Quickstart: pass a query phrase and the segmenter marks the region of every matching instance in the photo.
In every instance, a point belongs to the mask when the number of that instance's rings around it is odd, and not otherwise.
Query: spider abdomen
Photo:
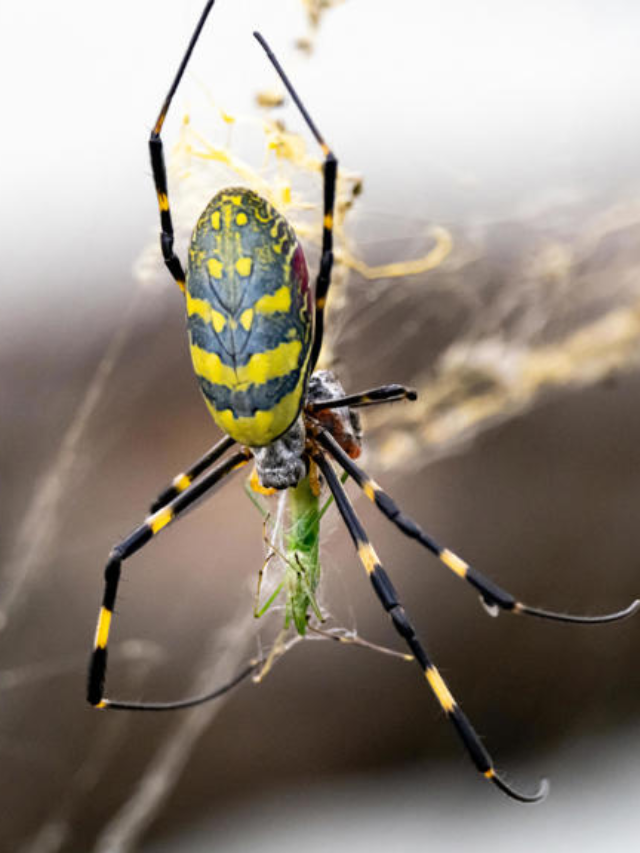
[[[186,302],[192,362],[205,400],[216,423],[234,439],[250,446],[266,446],[289,428],[299,413],[306,388],[310,351],[313,337],[312,310],[307,268],[302,249],[290,224],[264,199],[245,188],[230,188],[220,192],[210,201],[198,220],[191,239],[186,282]]]

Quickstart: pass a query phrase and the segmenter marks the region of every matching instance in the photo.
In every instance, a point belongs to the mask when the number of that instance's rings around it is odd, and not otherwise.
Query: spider
[[[207,1],[150,136],[149,148],[161,223],[160,241],[163,260],[184,296],[193,366],[208,409],[225,436],[158,496],[144,522],[111,550],[105,571],[105,585],[88,675],[87,700],[100,709],[165,710],[189,707],[216,698],[256,671],[264,661],[252,661],[233,680],[208,694],[173,702],[150,703],[113,700],[105,697],[108,639],[123,563],[232,473],[254,460],[253,486],[259,491],[290,490],[299,520],[311,506],[311,526],[296,537],[298,542],[307,541],[307,567],[301,563],[289,596],[287,622],[303,635],[308,626],[318,579],[318,497],[322,481],[333,498],[375,592],[478,771],[502,792],[521,802],[541,801],[549,788],[545,779],[531,795],[516,790],[497,773],[491,758],[427,652],[344,489],[344,477],[351,478],[373,504],[404,533],[436,556],[452,573],[475,588],[486,608],[563,622],[594,623],[613,622],[635,613],[640,607],[638,599],[624,610],[594,617],[558,613],[527,606],[435,540],[399,509],[390,496],[357,465],[361,439],[357,408],[415,398],[415,393],[401,385],[388,385],[349,395],[330,371],[315,370],[322,347],[326,304],[333,262],[333,225],[338,163],[263,36],[254,33],[323,153],[324,214],[321,258],[313,295],[303,251],[289,223],[264,199],[246,188],[232,187],[220,191],[210,200],[196,223],[189,248],[187,275],[173,247],[174,237],[161,132],[173,98],[215,0]],[[342,483],[334,469],[334,463],[343,473]]]

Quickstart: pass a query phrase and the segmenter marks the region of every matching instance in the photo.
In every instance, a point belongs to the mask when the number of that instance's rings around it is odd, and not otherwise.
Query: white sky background
[[[251,110],[254,91],[275,84],[275,77],[250,32],[260,27],[280,55],[313,114],[345,165],[365,175],[366,203],[378,212],[399,212],[405,219],[446,220],[465,215],[514,217],[524,206],[598,189],[603,182],[635,183],[639,178],[640,122],[640,4],[632,1],[549,0],[535,3],[510,0],[432,2],[428,0],[348,0],[325,17],[311,61],[291,51],[292,40],[307,29],[300,0],[218,0],[170,118],[179,119],[198,81],[205,83],[219,103],[236,115]],[[201,8],[203,0],[121,0],[18,3],[0,0],[0,58],[2,78],[2,155],[0,159],[3,304],[0,328],[12,336],[16,320],[43,311],[68,310],[65,297],[74,294],[77,311],[90,313],[107,294],[91,292],[93,273],[110,262],[111,254],[133,259],[158,223],[145,145],[148,133]],[[114,298],[123,299],[128,282],[114,282]],[[177,126],[169,120],[165,137],[170,145]],[[297,126],[293,109],[285,113],[289,127]]]

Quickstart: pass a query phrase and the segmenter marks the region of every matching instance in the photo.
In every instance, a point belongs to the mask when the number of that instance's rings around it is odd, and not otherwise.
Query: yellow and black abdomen
[[[308,272],[301,246],[288,222],[265,200],[250,190],[231,188],[218,193],[203,211],[193,232],[189,253],[186,287],[186,305],[192,361],[206,402],[216,423],[235,440],[250,446],[265,446],[287,430],[299,413],[305,393],[313,331]]]

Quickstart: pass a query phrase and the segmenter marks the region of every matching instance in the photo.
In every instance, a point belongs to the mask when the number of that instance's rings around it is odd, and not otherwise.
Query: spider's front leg
[[[164,151],[161,135],[162,129],[173,98],[203,27],[215,0],[209,0],[202,13],[172,84],[162,106],[154,127],[149,138],[149,151],[161,222],[160,242],[163,258],[169,271],[181,290],[185,292],[185,274],[180,260],[174,251],[174,231],[171,214]]]
[[[320,265],[316,280],[315,299],[314,341],[309,361],[309,375],[313,372],[319,357],[322,346],[323,336],[325,307],[330,286],[333,263],[333,240],[334,214],[338,167],[338,162],[300,98],[278,60],[262,35],[254,31],[254,36],[261,45],[303,117],[312,134],[321,148],[324,157],[323,172],[323,232]]]

